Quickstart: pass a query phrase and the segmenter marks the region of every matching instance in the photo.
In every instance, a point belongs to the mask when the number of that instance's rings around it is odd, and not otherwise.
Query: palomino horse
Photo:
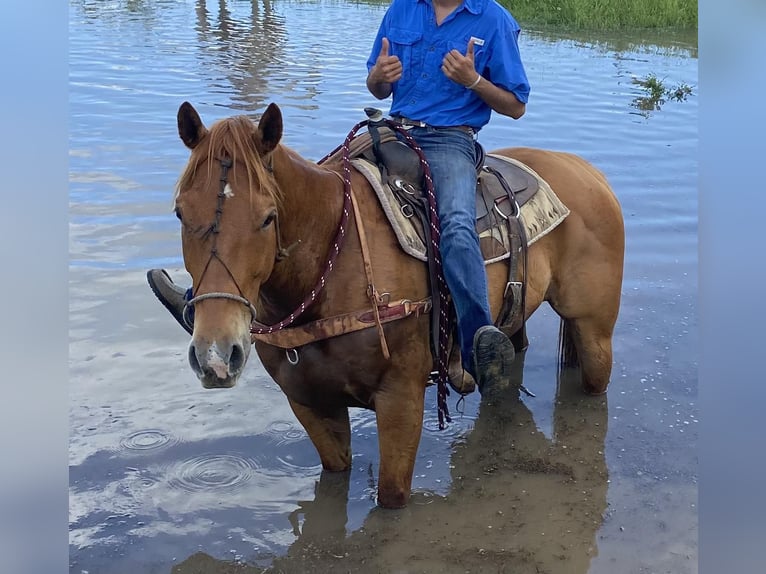
[[[194,108],[186,101],[178,111],[179,136],[192,153],[178,184],[175,207],[181,223],[184,263],[193,280],[194,330],[189,349],[189,362],[205,388],[233,387],[247,362],[251,345],[251,325],[299,325],[340,317],[340,323],[352,321],[354,312],[371,310],[370,270],[379,289],[404,306],[429,299],[427,267],[420,261],[403,253],[368,181],[357,171],[344,169],[342,163],[317,165],[280,143],[283,127],[281,111],[271,103],[256,124],[243,115],[220,120],[207,129]],[[291,408],[315,445],[325,470],[346,471],[351,464],[349,407],[371,408],[376,413],[380,459],[377,503],[384,507],[402,507],[408,502],[414,465],[421,434],[426,383],[432,367],[428,310],[419,309],[406,317],[369,328],[304,344],[290,352],[261,340],[252,340],[261,362],[286,395]],[[612,335],[619,308],[624,248],[624,231],[620,206],[603,175],[581,158],[566,153],[514,147],[496,152],[521,160],[543,177],[571,211],[568,218],[528,249],[526,314],[527,318],[546,300],[562,318],[563,347],[572,348],[580,365],[582,385],[587,393],[602,394],[608,386],[612,363]],[[490,303],[494,314],[499,311],[508,277],[507,261],[487,267]],[[350,192],[361,226],[346,199]],[[340,249],[339,221],[347,239]],[[381,349],[383,331],[388,353]]]

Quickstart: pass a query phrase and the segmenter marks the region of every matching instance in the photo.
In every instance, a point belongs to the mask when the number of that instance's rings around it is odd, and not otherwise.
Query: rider
[[[489,307],[486,273],[475,227],[475,135],[488,123],[492,111],[517,119],[524,115],[529,87],[517,44],[520,28],[512,16],[494,0],[393,0],[381,23],[368,60],[367,88],[377,99],[393,96],[390,114],[404,124],[427,157],[435,190],[441,230],[440,250],[445,278],[456,309],[463,370],[450,372],[450,384],[460,392],[471,392],[477,382],[482,393],[508,379],[514,356],[513,346],[508,337],[493,325]],[[175,285],[163,269],[148,271],[147,278],[156,296],[186,330],[191,334],[193,316],[184,317],[184,307],[192,293]]]
[[[476,152],[474,139],[479,130],[488,123],[492,111],[517,119],[523,116],[530,88],[520,56],[517,40],[521,30],[511,14],[493,0],[393,0],[382,20],[368,60],[367,88],[377,99],[393,96],[390,115],[410,127],[409,133],[422,149],[428,161],[434,186],[441,231],[440,250],[445,278],[456,308],[463,372],[450,372],[450,382],[458,391],[471,391],[476,381],[482,393],[507,379],[515,351],[508,337],[495,327],[490,314],[486,274],[475,225]]]

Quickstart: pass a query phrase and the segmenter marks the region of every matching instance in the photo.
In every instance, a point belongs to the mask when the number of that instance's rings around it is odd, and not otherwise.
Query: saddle
[[[486,153],[480,143],[476,142],[476,228],[485,260],[489,262],[509,257],[509,276],[504,295],[503,305],[495,324],[511,336],[518,351],[526,346],[524,307],[526,292],[525,272],[528,241],[523,223],[520,219],[521,207],[533,197],[539,188],[538,180],[519,166]],[[394,132],[385,126],[375,126],[369,133],[358,136],[356,156],[365,158],[379,168],[381,183],[389,186],[402,212],[414,222],[413,226],[429,251],[431,243],[425,235],[429,228],[423,169],[417,152],[395,137]],[[436,285],[431,253],[427,253],[432,286]],[[500,238],[504,235],[508,239],[509,249]]]

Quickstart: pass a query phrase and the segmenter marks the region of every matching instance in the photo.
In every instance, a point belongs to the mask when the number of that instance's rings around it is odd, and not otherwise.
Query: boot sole
[[[477,384],[481,394],[505,390],[510,386],[511,378],[511,366],[515,358],[515,350],[509,338],[499,330],[494,328],[478,331],[477,340],[474,352],[475,370],[477,374]]]
[[[161,304],[165,307],[181,326],[191,335],[193,334],[193,330],[187,325],[182,313],[179,314],[176,308],[168,302],[166,297],[165,297],[155,281],[151,270],[146,273],[147,281],[152,291]],[[163,270],[160,272],[172,283],[170,276]]]

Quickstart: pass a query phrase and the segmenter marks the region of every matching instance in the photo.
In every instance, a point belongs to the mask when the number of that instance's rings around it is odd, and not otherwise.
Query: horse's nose
[[[235,343],[232,347],[229,358],[229,367],[230,373],[235,374],[233,373],[239,374],[242,370],[244,366],[246,358],[243,348],[240,344]]]
[[[246,355],[241,343],[224,344],[222,345],[215,341],[211,344],[193,340],[189,346],[188,355],[189,363],[192,369],[205,386],[226,386],[241,373],[246,361]]]
[[[189,347],[188,352],[188,357],[189,363],[192,369],[198,377],[203,376],[203,370],[197,355],[197,346],[192,342]]]

